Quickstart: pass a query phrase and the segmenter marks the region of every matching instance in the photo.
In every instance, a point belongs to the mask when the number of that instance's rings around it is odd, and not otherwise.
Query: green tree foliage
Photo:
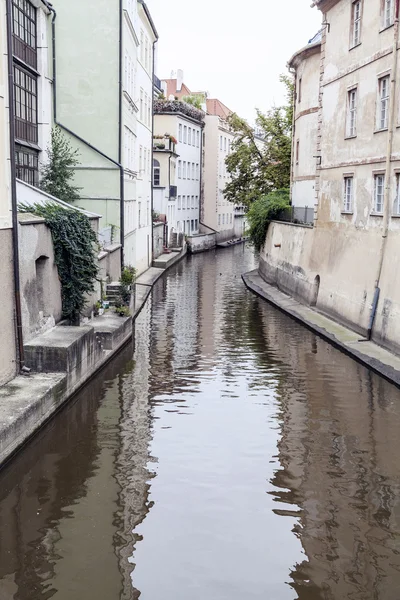
[[[293,104],[293,83],[291,78],[282,75],[280,80],[286,86],[287,94],[287,101],[285,105],[280,107],[274,107],[265,114],[257,110],[256,124],[261,133],[261,139],[257,138],[253,128],[244,120],[234,113],[230,118],[230,125],[236,136],[232,149],[226,160],[227,169],[232,177],[224,189],[225,198],[233,203],[250,207],[253,202],[275,190],[282,189],[290,187]]]
[[[251,205],[247,214],[248,224],[249,224],[247,232],[256,250],[260,251],[264,244],[269,224],[272,220],[278,218],[280,213],[289,207],[290,199],[289,191],[286,189],[272,191],[267,195],[257,198]]]
[[[182,101],[186,102],[186,103],[191,105],[200,110],[202,110],[202,104],[204,103],[205,99],[201,94],[194,94],[192,95],[182,96]]]
[[[32,213],[43,218],[51,231],[58,274],[61,284],[62,306],[63,316],[73,324],[79,323],[80,316],[87,302],[87,294],[94,291],[94,283],[98,274],[96,251],[97,237],[91,226],[89,218],[83,213],[74,209],[70,209],[54,203],[48,203],[44,205],[19,205],[19,211]]]
[[[47,150],[49,161],[42,168],[41,173],[42,177],[40,186],[42,190],[66,202],[72,202],[80,198],[79,192],[79,188],[72,184],[74,176],[74,168],[79,164],[78,155],[78,150],[74,150],[71,145],[58,126],[52,129],[51,136],[51,140]]]

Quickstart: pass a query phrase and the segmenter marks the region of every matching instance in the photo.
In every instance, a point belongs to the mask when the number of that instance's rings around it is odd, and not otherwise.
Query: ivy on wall
[[[37,204],[31,205],[19,205],[19,212],[29,212],[45,219],[46,224],[50,229],[54,246],[55,260],[61,285],[62,305],[63,317],[69,320],[72,325],[79,324],[80,316],[87,302],[86,295],[94,291],[94,284],[98,275],[97,258],[97,240],[96,235],[91,226],[89,218],[83,213],[54,203],[48,203],[44,205]]]

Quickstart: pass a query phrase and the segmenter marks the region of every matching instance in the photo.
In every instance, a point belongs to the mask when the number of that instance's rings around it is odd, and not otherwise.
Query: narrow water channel
[[[0,600],[133,600],[333,600],[397,600],[400,596],[400,391],[344,355],[246,290],[239,276],[256,265],[251,250],[239,247],[190,258],[176,266],[156,286],[136,325],[135,340],[0,473]]]

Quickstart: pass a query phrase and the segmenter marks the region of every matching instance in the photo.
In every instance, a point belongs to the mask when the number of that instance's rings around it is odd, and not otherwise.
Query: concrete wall
[[[164,245],[164,223],[153,223],[153,259],[157,258],[163,253]]]
[[[44,220],[29,214],[21,214],[19,218],[20,279],[21,291],[21,303],[23,322],[23,330],[24,342],[28,342],[34,337],[50,329],[62,319],[61,287],[54,258],[53,244],[50,231],[45,224]]]
[[[194,254],[210,250],[215,248],[217,242],[215,233],[210,233],[208,234],[200,234],[192,236],[187,236],[188,253]]]
[[[236,238],[240,238],[245,236],[246,228],[246,219],[244,215],[239,215],[235,214],[234,217],[234,237]]]

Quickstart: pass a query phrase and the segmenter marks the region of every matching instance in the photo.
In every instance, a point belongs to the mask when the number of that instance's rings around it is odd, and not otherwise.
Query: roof
[[[320,30],[314,37],[310,39],[307,45],[302,48],[293,55],[288,62],[288,68],[295,68],[300,60],[306,58],[319,52],[321,48],[322,38],[322,30]]]
[[[218,116],[221,118],[226,119],[234,113],[218,99],[206,99],[207,107],[207,113],[210,115]]]
[[[162,81],[166,83],[167,85],[167,93],[166,95],[168,99],[170,95],[177,96],[180,100],[183,96],[191,95],[191,92],[189,88],[183,83],[180,91],[177,90],[177,80],[176,78],[174,79],[163,79]]]

